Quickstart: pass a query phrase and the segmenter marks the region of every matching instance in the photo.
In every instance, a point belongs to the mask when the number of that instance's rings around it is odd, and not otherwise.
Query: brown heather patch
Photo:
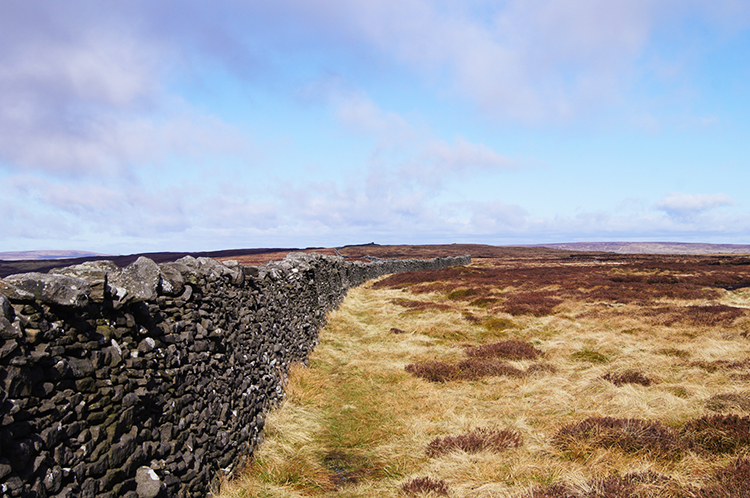
[[[744,358],[746,359],[735,361],[725,360],[703,361],[692,362],[691,365],[699,367],[711,373],[722,370],[739,370],[750,369],[750,358]]]
[[[688,449],[701,453],[716,455],[730,453],[750,447],[750,417],[729,414],[727,415],[708,415],[689,421],[678,431],[657,421],[606,417],[592,417],[577,423],[568,424],[560,429],[552,439],[552,444],[564,452],[580,457],[590,453],[594,448],[615,449],[627,453],[645,453],[653,457],[676,457]]]
[[[507,363],[495,360],[481,360],[469,359],[456,364],[450,364],[439,361],[429,361],[424,363],[414,364],[410,364],[405,367],[406,371],[414,376],[423,378],[431,382],[441,382],[466,380],[471,381],[479,380],[486,377],[506,376],[513,377],[519,377],[524,375],[524,371],[514,367]]]
[[[621,373],[608,373],[601,377],[604,380],[611,382],[619,387],[625,384],[636,384],[644,386],[650,386],[653,381],[641,373],[633,370],[629,370]]]
[[[409,495],[422,494],[427,494],[441,496],[448,496],[450,489],[445,481],[440,479],[432,479],[428,477],[421,477],[419,478],[415,478],[403,484],[402,489],[403,492]]]
[[[716,454],[732,453],[750,447],[750,417],[743,417],[733,414],[725,415],[707,415],[691,421],[684,425],[681,432],[688,446],[695,451],[703,453]]]
[[[468,453],[476,453],[483,451],[500,452],[510,448],[519,448],[522,444],[522,440],[520,434],[515,431],[506,429],[502,430],[487,428],[477,428],[465,434],[455,436],[451,435],[436,438],[429,443],[427,450],[427,455],[431,457],[439,456],[449,452],[458,450]]]
[[[748,311],[742,308],[718,304],[716,305],[686,306],[667,306],[651,308],[642,312],[643,316],[649,317],[656,323],[666,326],[671,326],[679,323],[684,324],[701,327],[729,326],[733,324],[738,318],[748,316]]]
[[[706,409],[716,412],[737,411],[750,411],[750,395],[741,393],[720,393],[711,396],[705,403]]]
[[[648,471],[637,473],[630,473],[623,475],[613,475],[590,481],[584,486],[578,488],[568,485],[557,483],[547,487],[534,489],[523,498],[653,498],[657,497],[664,498],[697,498],[691,488],[685,488],[672,478],[654,472]]]
[[[489,283],[496,289],[512,288],[517,292],[535,292],[546,287],[556,287],[553,298],[593,302],[631,303],[646,305],[657,300],[708,300],[720,298],[720,289],[737,289],[750,286],[750,265],[723,264],[712,258],[689,256],[617,255],[597,255],[599,265],[578,256],[554,258],[550,256],[531,265],[529,260],[494,260],[496,264],[468,269],[453,268],[431,272],[408,272],[387,277],[375,284],[375,288],[408,288],[413,291],[450,293],[460,287],[468,289],[475,285],[477,294],[485,294]]]
[[[543,353],[530,344],[517,340],[507,340],[505,341],[474,347],[470,347],[466,349],[466,354],[471,357],[476,358],[502,358],[510,360],[516,360],[535,359]]]
[[[412,364],[406,364],[405,371],[417,377],[423,378],[431,382],[445,382],[451,380],[456,380],[458,376],[458,368],[454,365],[439,361],[432,360],[424,363]]]
[[[699,498],[750,498],[750,461],[746,458],[739,458],[730,465],[715,472],[713,478],[713,482],[700,490]]]
[[[686,321],[693,325],[700,326],[716,326],[731,325],[736,319],[747,315],[747,310],[740,308],[720,304],[720,305],[687,306]]]
[[[681,439],[678,432],[658,421],[604,417],[591,417],[582,421],[565,425],[552,437],[552,444],[559,449],[576,457],[581,457],[591,452],[594,448],[609,449],[614,449],[627,453],[644,453],[650,456],[663,458],[672,457],[684,451],[684,444]]]
[[[541,291],[539,292],[524,292],[514,293],[506,297],[506,301],[502,304],[502,308],[505,312],[515,316],[520,315],[530,315],[539,317],[552,314],[554,308],[563,301],[555,297],[553,291]]]
[[[694,486],[680,484],[677,480],[651,471],[610,476],[588,482],[585,486],[579,487],[558,483],[545,487],[535,488],[530,493],[518,498],[750,498],[750,461],[746,458],[739,458],[725,467],[715,470],[708,483],[699,489]]]

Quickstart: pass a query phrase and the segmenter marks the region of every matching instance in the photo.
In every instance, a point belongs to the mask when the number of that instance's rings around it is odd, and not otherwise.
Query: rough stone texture
[[[112,261],[101,261],[89,262],[64,268],[53,269],[49,273],[56,274],[67,275],[79,278],[87,282],[91,288],[91,292],[88,298],[101,303],[111,291],[108,280],[111,276],[119,275],[120,270]]]
[[[190,273],[188,267],[185,266],[178,263],[167,263],[160,266],[162,272],[160,285],[163,293],[167,295],[175,296],[181,294],[185,289],[185,279],[182,273],[186,274]]]
[[[378,260],[350,263],[342,258],[295,253],[282,260],[256,268],[190,256],[161,266],[143,257],[122,271],[107,262],[88,263],[59,271],[56,275],[36,274],[0,280],[0,494],[4,497],[203,497],[220,472],[230,472],[261,441],[266,411],[283,397],[282,384],[291,362],[305,361],[317,341],[318,330],[325,322],[327,312],[339,304],[349,288],[386,273],[453,266],[470,262],[468,257],[428,260]]]
[[[125,268],[111,279],[114,292],[114,297],[121,303],[127,303],[154,300],[157,296],[159,285],[162,279],[162,275],[158,265],[153,261],[144,257],[139,257],[137,260]]]
[[[45,274],[32,272],[23,274],[9,276],[4,279],[5,283],[12,285],[21,290],[32,295],[36,301],[65,306],[83,306],[91,293],[91,286],[82,279],[65,275]],[[13,298],[13,295],[7,297]]]
[[[137,468],[136,475],[136,483],[137,487],[136,491],[139,498],[156,498],[162,490],[163,484],[154,470],[149,467],[144,467]]]
[[[34,294],[19,288],[16,286],[0,278],[0,294],[2,294],[9,299],[12,299],[18,301],[32,301],[35,299]]]
[[[0,318],[11,319],[13,318],[13,313],[11,305],[9,300],[2,294],[0,294]]]

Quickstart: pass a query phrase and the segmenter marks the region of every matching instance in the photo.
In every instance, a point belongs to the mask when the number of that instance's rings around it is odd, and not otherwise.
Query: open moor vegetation
[[[351,291],[341,308],[332,314],[307,365],[294,365],[289,374],[286,401],[268,415],[265,441],[220,492],[221,497],[318,497],[429,496],[526,498],[591,498],[662,497],[669,498],[750,497],[750,259],[742,256],[639,256],[506,248],[475,259],[471,266],[393,275]]]

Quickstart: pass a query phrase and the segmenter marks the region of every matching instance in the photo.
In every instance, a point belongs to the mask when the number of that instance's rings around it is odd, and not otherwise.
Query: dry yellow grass
[[[750,345],[744,333],[747,317],[715,326],[686,323],[663,324],[644,317],[641,304],[585,302],[566,298],[547,316],[509,315],[497,305],[478,301],[457,283],[451,291],[415,292],[411,289],[374,288],[372,282],[351,291],[339,310],[333,312],[308,365],[291,368],[284,405],[268,414],[265,442],[258,448],[251,463],[233,480],[223,484],[219,497],[258,497],[335,496],[340,497],[405,496],[401,485],[423,475],[446,483],[455,497],[523,497],[533,489],[560,483],[586,490],[593,480],[614,474],[651,471],[673,479],[676,488],[705,485],[714,470],[735,460],[738,454],[709,455],[687,450],[670,458],[645,452],[627,453],[614,449],[592,447],[574,455],[552,444],[555,435],[563,426],[595,416],[657,421],[677,430],[689,420],[725,410],[747,416],[750,403],[747,375],[750,366],[729,365],[750,357]],[[519,377],[497,376],[468,381],[431,382],[406,373],[406,365],[434,361],[455,365],[466,359],[465,346],[491,343],[507,339],[522,340],[545,352],[541,359],[508,361],[510,365],[523,371],[538,363],[546,367]],[[524,444],[498,452],[475,452],[454,451],[430,458],[425,450],[435,437],[464,434],[476,428],[509,429],[520,433]],[[662,298],[650,306],[727,305],[750,308],[750,292],[721,290],[719,298],[692,300]],[[628,375],[635,371],[648,378],[649,386],[626,382],[618,386],[603,376]],[[506,286],[486,292],[493,298],[517,291]],[[441,306],[419,308],[415,302]],[[492,264],[481,260],[475,268]]]

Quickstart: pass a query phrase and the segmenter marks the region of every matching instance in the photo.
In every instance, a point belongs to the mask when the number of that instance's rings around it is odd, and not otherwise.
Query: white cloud
[[[559,1],[555,0],[515,1],[502,3],[474,2],[463,7],[423,0],[389,0],[372,3],[327,2],[328,13],[344,25],[351,26],[352,35],[380,49],[394,59],[426,73],[431,81],[434,75],[447,74],[447,84],[475,101],[481,109],[490,113],[530,121],[563,118],[602,99],[609,99],[618,95],[631,67],[648,41],[658,10],[652,1],[615,0],[604,3],[590,0]]]
[[[432,0],[383,0],[376,2],[356,2],[329,0],[313,5],[295,0],[292,10],[309,21],[307,29],[320,29],[339,46],[352,46],[352,58],[362,53],[377,53],[369,56],[381,64],[383,57],[424,75],[425,82],[442,92],[447,90],[472,99],[480,110],[492,116],[530,123],[556,122],[603,109],[621,108],[637,85],[653,76],[653,70],[642,59],[658,36],[679,44],[684,30],[698,22],[717,32],[726,33],[750,26],[750,5],[740,0],[607,0],[530,0],[455,2],[440,2]],[[662,60],[660,66],[669,65],[682,72],[684,60]],[[677,76],[672,82],[678,85],[681,78]]]
[[[475,202],[468,204],[472,212],[469,226],[467,228],[474,233],[485,234],[495,234],[502,235],[511,232],[517,232],[522,231],[527,228],[529,213],[521,207],[516,205],[510,205],[500,200],[494,200],[492,201],[479,203]]]
[[[681,220],[689,220],[700,214],[707,212],[719,207],[733,205],[734,201],[727,194],[688,194],[677,192],[667,194],[667,195],[654,205],[655,208],[666,213],[672,217]]]
[[[389,171],[395,181],[408,181],[432,190],[439,190],[445,180],[463,176],[473,171],[499,172],[520,169],[517,162],[498,153],[484,143],[473,143],[460,136],[456,137],[452,143],[434,137],[430,130],[414,126],[399,113],[383,110],[362,92],[339,91],[327,99],[334,105],[336,117],[346,131],[371,136],[375,141],[370,167],[368,184],[372,186],[383,183],[386,177],[385,172]]]
[[[453,146],[444,141],[433,141],[424,148],[421,154],[422,158],[434,164],[434,174],[447,174],[453,172],[465,172],[471,169],[483,169],[499,171],[517,169],[516,163],[510,159],[497,153],[489,147],[481,143],[477,144],[469,142],[462,137],[458,137]]]
[[[435,138],[427,139],[417,143],[411,156],[405,159],[402,166],[397,168],[397,175],[400,180],[412,182],[416,185],[437,192],[452,181],[465,179],[468,175],[479,172],[497,173],[511,171],[520,169],[517,162],[496,152],[491,148],[481,143],[472,143],[461,137],[457,137],[452,143]]]
[[[164,119],[152,119],[133,116],[115,117],[104,112],[90,121],[79,124],[73,129],[46,130],[41,118],[27,126],[21,126],[9,121],[0,121],[0,157],[9,169],[40,171],[61,176],[98,176],[114,174],[127,176],[129,171],[140,166],[151,166],[162,163],[169,155],[198,158],[210,155],[226,154],[249,157],[253,147],[237,128],[229,125],[214,117],[191,114],[176,114]]]
[[[346,129],[353,132],[377,136],[381,146],[388,146],[400,143],[415,138],[416,132],[401,115],[395,112],[387,112],[378,107],[373,101],[362,94],[353,93],[345,97],[336,99],[336,116]]]
[[[169,25],[162,32],[146,29],[159,16],[159,9],[142,9],[134,3],[122,10],[116,6],[93,8],[85,2],[71,2],[64,7],[31,0],[7,9],[0,20],[0,164],[9,171],[39,171],[64,177],[114,175],[128,176],[133,169],[158,164],[169,156],[193,156],[198,158],[221,153],[246,155],[251,146],[240,130],[216,117],[191,108],[189,104],[166,91],[167,76],[184,58]]]

